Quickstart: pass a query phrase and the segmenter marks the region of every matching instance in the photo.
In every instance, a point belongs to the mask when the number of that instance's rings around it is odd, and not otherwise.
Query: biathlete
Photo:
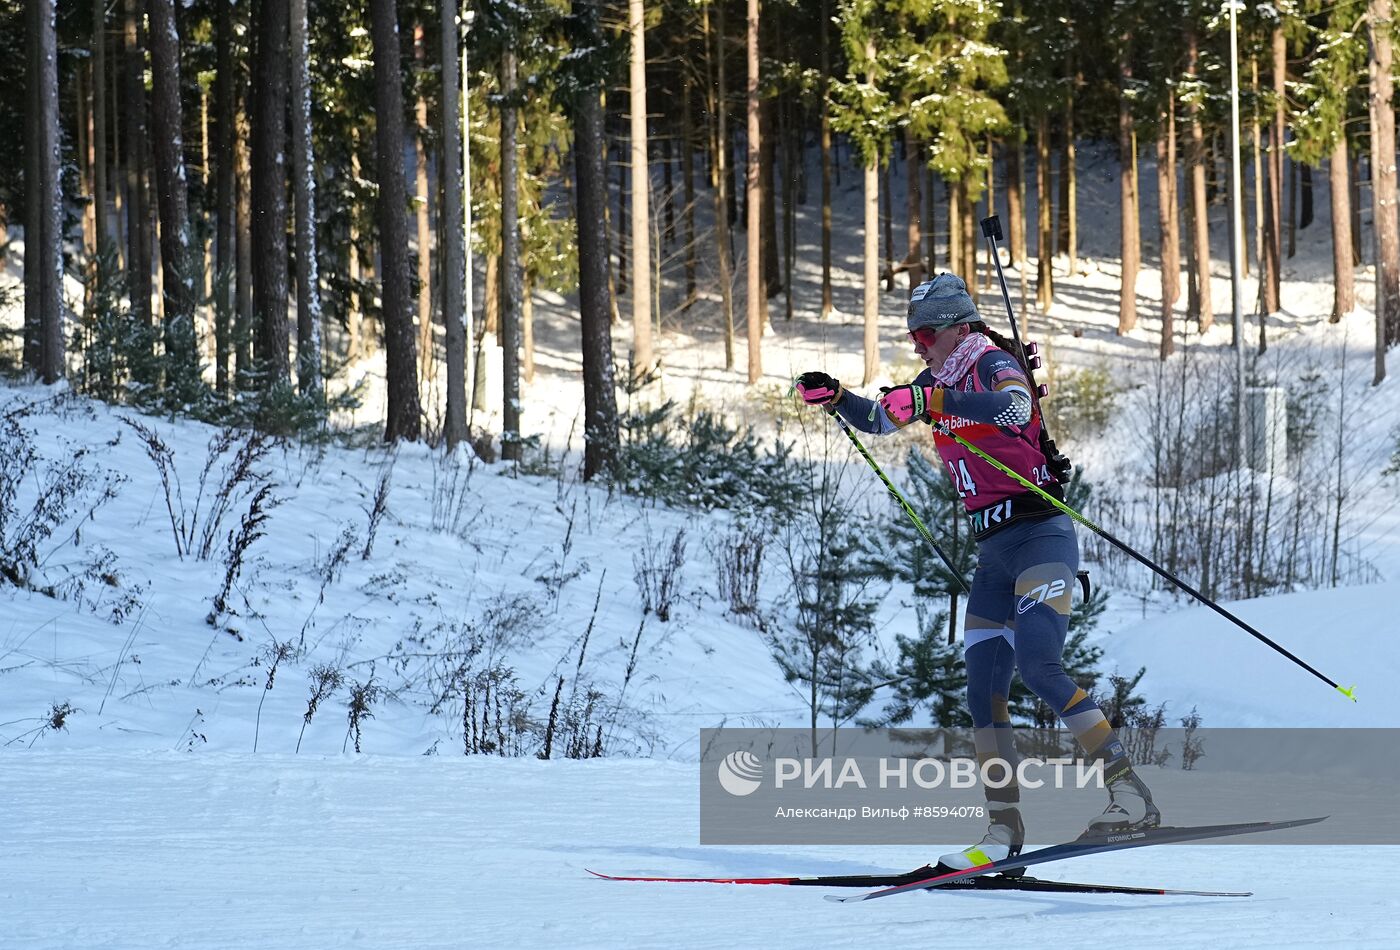
[[[935,428],[935,445],[965,505],[978,546],[978,560],[967,605],[963,634],[968,706],[973,722],[976,753],[993,785],[984,787],[991,824],[979,843],[939,858],[944,869],[960,870],[1019,855],[1025,838],[1015,774],[1016,756],[1008,710],[1009,685],[1017,669],[1027,687],[1058,714],[1091,760],[1102,760],[1110,801],[1103,813],[1090,821],[1084,835],[1095,836],[1160,825],[1160,814],[1148,788],[1136,774],[1119,739],[1094,700],[1065,673],[1062,663],[1079,554],[1072,521],[1042,498]],[[803,373],[796,388],[806,404],[834,409],[852,426],[870,434],[887,435],[914,422],[938,422],[1060,500],[1064,491],[1041,447],[1041,420],[1017,346],[986,327],[959,276],[942,274],[914,289],[907,312],[908,337],[926,368],[909,384],[883,390],[877,404],[846,389],[824,372]]]

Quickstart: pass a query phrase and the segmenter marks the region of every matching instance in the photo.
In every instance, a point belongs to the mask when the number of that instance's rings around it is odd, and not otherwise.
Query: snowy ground
[[[1081,859],[1037,873],[1054,879],[1255,892],[1252,898],[917,893],[859,905],[828,904],[821,889],[611,883],[590,878],[585,868],[617,872],[684,874],[856,873],[917,867],[931,858],[928,848],[698,848],[694,765],[642,760],[549,763],[454,757],[317,757],[34,752],[4,761],[5,838],[0,854],[1,946],[42,950],[76,948],[228,947],[329,948],[687,947],[940,946],[953,940],[1027,947],[1043,943],[1170,947],[1394,947],[1400,848],[1348,848],[1343,861],[1332,848],[1239,846],[1173,847]]]
[[[266,463],[279,505],[216,626],[205,622],[225,571],[220,559],[177,558],[160,479],[124,418],[139,418],[170,445],[189,504],[213,429],[79,401],[41,407],[22,421],[43,459],[59,464],[87,445],[93,470],[126,479],[92,519],[74,518],[41,549],[42,576],[63,598],[0,586],[0,896],[5,900],[0,947],[795,946],[995,940],[1019,943],[1114,940],[1136,947],[1390,945],[1400,848],[1228,846],[1151,849],[1046,868],[1043,877],[1175,887],[1255,890],[1251,900],[931,894],[842,908],[808,890],[624,885],[590,880],[584,868],[636,873],[729,874],[853,872],[912,868],[937,856],[926,848],[699,848],[695,737],[700,727],[801,725],[805,711],[754,630],[723,614],[710,540],[730,519],[648,505],[579,484],[571,466],[521,477],[423,448],[279,447]],[[1344,428],[1361,442],[1342,473],[1361,518],[1347,524],[1345,544],[1373,567],[1377,582],[1226,605],[1360,695],[1355,706],[1209,612],[1148,589],[1142,574],[1120,574],[1099,633],[1107,669],[1150,669],[1142,688],[1178,716],[1196,705],[1209,726],[1400,726],[1392,694],[1400,653],[1392,633],[1400,554],[1394,478],[1380,474],[1396,443],[1400,388],[1369,386],[1371,315],[1363,310],[1330,327],[1325,176],[1317,176],[1319,216],[1285,269],[1285,313],[1270,318],[1271,358],[1260,371],[1288,378],[1311,366],[1321,373],[1307,398],[1350,401]],[[859,228],[837,226],[837,315],[818,321],[815,204],[803,210],[795,319],[775,307],[757,396],[743,384],[744,365],[724,370],[715,293],[681,314],[673,286],[663,295],[662,381],[637,402],[691,398],[765,425],[795,372],[822,366],[849,382],[860,379]],[[516,616],[493,645],[542,719],[559,676],[599,686],[610,698],[603,715],[613,759],[582,762],[461,757],[460,703],[444,702],[444,672],[431,660],[502,615]],[[1113,163],[1084,148],[1080,272],[1060,275],[1057,308],[1031,322],[1062,370],[1105,367],[1124,388],[1150,381],[1157,341],[1155,243],[1148,238],[1137,331],[1117,337]],[[541,294],[536,307],[539,376],[525,392],[526,426],[557,454],[579,448],[577,320],[567,301]],[[642,615],[633,555],[684,530],[691,540],[675,617],[665,625]],[[305,723],[312,668],[326,663],[384,687],[355,755],[343,689]],[[1101,479],[1127,478],[1136,443],[1131,427],[1115,427],[1073,449]],[[913,365],[902,351],[902,287],[880,297],[884,372],[893,381]],[[913,624],[907,595],[889,591],[876,612],[884,643]],[[1229,315],[1222,214],[1214,220],[1216,313]],[[51,396],[42,387],[0,387],[0,415]],[[859,221],[859,189],[849,176],[838,191],[837,221]],[[1186,338],[1196,354],[1218,353],[1230,340],[1225,325]],[[389,472],[389,503],[366,558],[375,486]],[[371,398],[352,422],[379,419],[378,365],[363,363]],[[760,591],[765,604],[784,605],[787,581],[775,567]],[[899,478],[900,439],[871,447]],[[270,684],[268,664],[278,642],[298,646]],[[878,485],[859,467],[856,496],[883,503]],[[352,556],[332,571],[329,551],[351,537]],[[818,441],[798,445],[802,453],[849,452]],[[1358,271],[1360,305],[1370,305],[1369,272]],[[637,631],[636,673],[619,697]],[[40,490],[34,475],[19,490],[25,506]],[[629,346],[625,323],[614,341],[620,356]],[[66,703],[72,710],[57,729],[51,713]],[[5,266],[17,274],[19,241]],[[1156,219],[1149,192],[1142,220]]]

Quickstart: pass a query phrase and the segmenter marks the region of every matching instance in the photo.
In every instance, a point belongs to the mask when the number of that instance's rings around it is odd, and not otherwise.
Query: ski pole
[[[827,413],[834,419],[912,522],[920,534],[942,561],[949,572],[956,580],[964,593],[971,594],[968,586],[948,555],[944,552],[912,507],[882,470],[843,418],[832,408],[826,408]]]
[[[937,431],[956,442],[1042,498],[1073,519],[1088,528],[1125,553],[1184,591],[1200,602],[1326,683],[1344,696],[1356,703],[1355,688],[1342,686],[1225,608],[1216,603],[1178,577],[1129,546],[1068,505],[1042,489],[985,451],[963,438],[941,422],[934,420],[933,425]]]

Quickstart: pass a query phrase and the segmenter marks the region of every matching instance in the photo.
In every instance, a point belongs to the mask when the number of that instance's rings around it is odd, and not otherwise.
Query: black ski
[[[1271,822],[1258,822],[1188,827],[1163,827],[1077,840],[1024,853],[1013,859],[991,863],[966,870],[937,874],[924,879],[890,886],[856,895],[825,895],[826,900],[838,902],[858,902],[918,890],[945,887],[957,882],[1069,858],[1158,844],[1192,841],[1277,830],[1307,825],[1323,821],[1324,817]]]
[[[1187,890],[1136,886],[1053,881],[1028,877],[1010,877],[1002,875],[988,875],[958,880],[937,889],[942,890],[1011,891],[1034,892],[1225,897],[1247,897],[1251,892]],[[834,875],[746,878],[700,878],[625,876],[606,875],[590,870],[590,874],[605,880],[662,883],[689,883],[845,887],[890,887],[926,880],[935,873],[933,867],[926,866],[916,870],[899,874]]]

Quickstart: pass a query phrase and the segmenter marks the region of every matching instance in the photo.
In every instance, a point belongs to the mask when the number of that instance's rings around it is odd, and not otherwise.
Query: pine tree
[[[762,221],[763,189],[761,170],[761,154],[763,139],[760,121],[760,63],[758,47],[759,17],[759,0],[747,0],[746,33],[747,80],[746,85],[746,134],[747,154],[745,180],[746,235],[746,290],[747,380],[750,385],[756,383],[762,376],[761,338],[767,323],[767,297],[763,285]]]
[[[849,136],[863,168],[864,194],[864,270],[863,283],[864,361],[863,384],[869,384],[879,372],[878,313],[878,227],[879,171],[883,156],[887,156],[898,114],[893,98],[882,85],[888,68],[875,43],[884,19],[884,9],[878,0],[844,0],[841,7],[842,38],[848,64],[848,79],[833,81],[832,126]]]
[[[55,383],[65,375],[64,352],[62,278],[63,274],[62,193],[60,159],[57,37],[55,0],[29,0],[29,67],[27,79],[31,122],[27,149],[30,156],[26,220],[24,357],[26,366],[47,383]]]
[[[1314,54],[1298,87],[1299,106],[1290,120],[1295,136],[1290,146],[1293,158],[1316,168],[1327,160],[1329,171],[1334,298],[1330,321],[1335,323],[1355,309],[1354,268],[1351,227],[1350,186],[1348,179],[1348,119],[1361,113],[1360,93],[1353,81],[1365,65],[1367,51],[1360,28],[1365,7],[1364,0],[1335,3],[1312,0],[1305,10],[1311,14],[1327,9],[1326,24],[1318,28]]]
[[[404,129],[401,58],[396,0],[370,0],[374,57],[377,162],[379,189],[377,216],[382,261],[383,313],[388,401],[384,441],[392,443],[402,439],[416,442],[420,433],[420,406],[416,378],[416,363],[408,253],[407,194],[403,153]]]
[[[193,283],[197,262],[190,238],[180,99],[180,58],[173,0],[150,0],[152,87],[152,124],[156,187],[161,227],[161,255],[164,274],[164,339],[167,373],[166,387],[179,404],[193,402],[201,388],[195,325],[196,290]]]
[[[990,31],[999,14],[994,6],[949,0],[890,0],[891,11],[908,20],[910,29],[894,33],[882,54],[888,58],[891,90],[907,105],[898,118],[917,139],[927,144],[929,168],[954,187],[965,211],[949,228],[962,227],[964,264],[958,267],[974,294],[976,242],[967,240],[975,204],[982,195],[992,158],[986,144],[989,136],[1003,133],[1010,127],[1005,111],[993,91],[1007,84],[1006,51],[991,43]]]
[[[1400,341],[1400,225],[1397,221],[1397,178],[1395,133],[1393,55],[1393,0],[1369,0],[1368,7],[1370,127],[1373,219],[1377,246],[1375,365],[1373,384],[1378,385],[1386,375],[1386,349]]]
[[[1200,53],[1198,20],[1200,13],[1196,0],[1188,0],[1185,19],[1187,51],[1180,98],[1186,108],[1188,138],[1185,153],[1189,189],[1191,266],[1188,299],[1188,317],[1195,317],[1200,332],[1205,332],[1215,322],[1210,279],[1210,252],[1205,137],[1202,116],[1208,89],[1199,76]]]
[[[648,152],[646,50],[646,13],[644,0],[627,0],[627,21],[630,38],[628,111],[630,127],[630,163],[632,188],[631,233],[633,252],[632,269],[633,375],[644,379],[651,374],[654,362],[651,323],[652,318],[650,188]]]
[[[441,271],[442,309],[445,328],[446,378],[444,437],[450,452],[467,439],[466,406],[466,362],[469,352],[466,315],[471,303],[464,299],[465,258],[464,249],[462,154],[462,117],[459,96],[458,26],[455,3],[443,3],[440,10],[442,125],[442,196],[440,231],[442,238]]]
[[[580,316],[582,324],[582,355],[584,382],[584,478],[613,475],[618,461],[619,439],[610,320],[612,305],[609,285],[605,210],[607,206],[604,117],[601,99],[608,64],[601,26],[601,0],[573,0],[571,28],[574,48],[589,54],[571,59],[573,70],[565,90],[572,98],[578,246]]]
[[[791,633],[773,632],[769,639],[770,650],[786,680],[800,689],[808,708],[813,755],[817,755],[819,723],[824,716],[834,729],[852,720],[873,697],[875,686],[888,677],[882,665],[867,663],[862,652],[871,640],[875,602],[867,597],[868,587],[877,574],[864,557],[864,549],[839,490],[839,478],[830,477],[825,468],[806,510],[792,528],[787,547],[793,613]]]
[[[297,339],[297,378],[301,394],[318,401],[321,393],[321,296],[318,260],[316,181],[313,151],[312,102],[309,68],[310,55],[306,0],[291,0],[289,13],[290,33],[290,70],[292,173],[294,200],[294,223],[296,255]]]
[[[1133,56],[1134,36],[1137,26],[1132,5],[1123,1],[1117,12],[1118,21],[1117,54],[1121,79],[1118,108],[1118,128],[1121,271],[1118,333],[1122,335],[1131,331],[1136,326],[1136,283],[1140,260],[1140,232],[1135,123],[1132,106],[1136,91],[1133,79]]]
[[[281,0],[259,0],[255,6],[256,40],[251,87],[253,95],[252,134],[252,181],[253,275],[253,304],[255,319],[254,355],[266,389],[288,385],[290,372],[287,309],[288,288],[286,128],[289,74],[288,69],[289,17],[287,4]],[[387,118],[381,113],[379,119],[381,123]]]

